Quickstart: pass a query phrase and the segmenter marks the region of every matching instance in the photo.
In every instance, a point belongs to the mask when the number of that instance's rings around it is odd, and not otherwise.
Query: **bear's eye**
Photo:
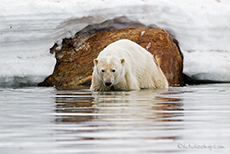
[[[104,71],[106,70],[101,70],[102,73],[106,72]]]
[[[114,69],[110,70],[114,73],[116,70]]]

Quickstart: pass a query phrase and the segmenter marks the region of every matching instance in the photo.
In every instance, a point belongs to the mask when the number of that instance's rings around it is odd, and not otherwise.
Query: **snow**
[[[184,73],[192,78],[200,80],[226,81],[230,81],[230,0],[194,0],[190,1],[180,0],[138,0],[134,1],[130,0],[40,0],[33,1],[29,0],[6,0],[0,2],[0,78],[15,77],[26,77],[31,76],[35,82],[39,82],[52,73],[56,61],[53,55],[49,54],[49,49],[56,43],[61,43],[62,38],[74,36],[75,33],[82,30],[85,31],[101,29],[123,28],[132,26],[138,28],[155,27],[164,29],[179,41],[180,48],[184,55]],[[41,75],[41,78],[36,78]]]

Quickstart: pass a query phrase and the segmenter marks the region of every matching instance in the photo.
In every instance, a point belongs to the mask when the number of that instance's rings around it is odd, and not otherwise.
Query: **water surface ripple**
[[[57,90],[54,88],[42,88],[36,87],[18,88],[14,89],[10,88],[0,88],[0,154],[42,154],[46,153],[53,154],[74,154],[78,153],[87,154],[126,154],[163,153],[172,154],[176,153],[187,154],[198,153],[202,154],[207,153],[230,153],[230,84],[207,84],[205,85],[199,85],[180,87],[172,87],[167,90],[151,90],[129,91],[101,92],[92,92],[87,89],[75,90]]]

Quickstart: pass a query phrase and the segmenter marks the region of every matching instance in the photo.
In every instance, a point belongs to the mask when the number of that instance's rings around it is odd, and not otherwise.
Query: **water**
[[[202,153],[230,153],[230,101],[230,84],[207,84],[205,85],[193,85],[182,87],[172,87],[168,90],[148,90],[121,92],[100,92],[92,93],[88,89],[72,90],[58,90],[54,88],[27,87],[23,88],[0,88],[0,154],[42,154],[46,153],[51,154],[74,154],[78,153],[85,154],[124,154],[165,153],[170,154],[179,153],[183,154]]]

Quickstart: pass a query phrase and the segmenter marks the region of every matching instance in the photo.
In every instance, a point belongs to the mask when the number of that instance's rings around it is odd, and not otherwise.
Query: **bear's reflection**
[[[123,119],[121,118],[128,119],[133,119],[140,120],[143,122],[148,122],[155,121],[153,122],[168,121],[180,121],[181,118],[176,118],[183,115],[183,113],[179,111],[184,109],[181,107],[183,106],[181,98],[173,98],[169,97],[170,92],[165,94],[163,93],[159,94],[162,90],[140,90],[142,91],[120,92],[100,92],[94,94],[94,101],[93,106],[98,109],[94,113],[103,114],[103,116],[97,116],[94,118],[101,119]]]

